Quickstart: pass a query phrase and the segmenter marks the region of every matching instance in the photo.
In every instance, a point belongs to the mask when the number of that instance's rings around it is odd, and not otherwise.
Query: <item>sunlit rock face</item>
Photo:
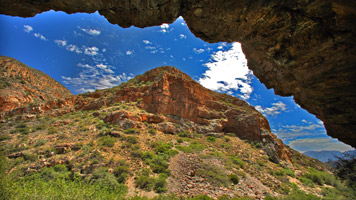
[[[27,66],[24,64],[10,57],[0,56],[0,113],[12,110],[20,107],[25,106],[31,103],[36,104],[42,103],[60,98],[68,97],[72,95],[70,91],[58,82],[42,72]]]
[[[82,12],[91,13],[97,11],[104,16],[112,23],[125,27],[131,26],[144,27],[173,22],[179,16],[183,16],[192,32],[198,37],[209,42],[225,41],[229,42],[236,41],[241,42],[248,61],[249,68],[253,70],[254,74],[269,88],[274,88],[277,95],[288,96],[293,95],[299,105],[314,114],[324,122],[329,135],[355,147],[356,147],[356,99],[354,91],[356,87],[356,64],[356,25],[356,2],[351,0],[333,1],[329,0],[271,1],[258,0],[254,1],[245,0],[209,1],[198,0],[194,1],[182,0],[109,1],[103,0],[88,0],[72,1],[68,0],[36,1],[19,0],[15,2],[8,0],[1,0],[0,13],[15,16],[28,17],[52,9],[69,13]]]

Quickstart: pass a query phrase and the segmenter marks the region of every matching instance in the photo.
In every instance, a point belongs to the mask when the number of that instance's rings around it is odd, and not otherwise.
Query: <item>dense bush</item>
[[[230,180],[228,175],[226,175],[224,171],[220,168],[214,165],[209,164],[205,163],[202,163],[202,167],[197,170],[197,175],[200,176],[205,176],[209,181],[211,183],[217,186],[224,186],[226,187],[230,185],[231,184],[231,180]]]
[[[236,166],[241,167],[239,168],[244,168],[244,163],[241,159],[236,156],[230,156],[230,159],[232,163]]]
[[[104,136],[99,139],[99,143],[103,146],[108,147],[112,147],[114,146],[116,142],[115,138],[108,136]]]
[[[194,153],[199,152],[205,149],[205,145],[204,144],[200,144],[194,141],[194,142],[191,143],[188,147],[186,146],[176,146],[177,149],[186,153]]]
[[[216,140],[217,139],[213,136],[208,136],[207,139],[208,142],[214,143]]]
[[[239,183],[239,179],[237,175],[235,174],[230,174],[229,177],[230,181],[234,184],[235,184],[235,185]]]
[[[129,174],[130,169],[129,168],[128,164],[123,160],[121,160],[117,162],[117,168],[116,166],[114,170],[114,174],[116,177],[118,182],[120,183],[124,183],[126,180]]]
[[[151,128],[151,129],[148,130],[148,133],[151,135],[156,135],[157,131],[156,130]]]
[[[50,127],[48,130],[48,134],[54,134],[58,133],[58,129],[55,127]]]
[[[141,171],[136,174],[135,182],[137,187],[141,189],[143,189],[147,191],[151,191],[153,189],[154,185],[154,178],[150,177],[150,171],[147,169],[142,169]]]
[[[89,178],[90,183],[102,186],[102,187],[112,189],[110,190],[115,190],[115,189],[120,187],[120,185],[118,181],[114,175],[110,173],[109,173],[107,168],[99,168],[95,169],[91,176]]]
[[[138,129],[134,128],[129,128],[131,129],[124,130],[124,133],[127,134],[139,134],[142,132]]]

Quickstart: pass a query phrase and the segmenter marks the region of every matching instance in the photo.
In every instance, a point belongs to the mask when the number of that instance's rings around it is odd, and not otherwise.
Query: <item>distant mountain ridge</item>
[[[347,154],[356,155],[356,150],[352,150],[343,152],[337,151],[331,151],[325,150],[323,151],[310,151],[304,152],[304,155],[306,155],[313,158],[317,159],[323,162],[327,162],[330,160],[335,161],[339,158],[337,157],[341,157],[343,158],[345,154]]]

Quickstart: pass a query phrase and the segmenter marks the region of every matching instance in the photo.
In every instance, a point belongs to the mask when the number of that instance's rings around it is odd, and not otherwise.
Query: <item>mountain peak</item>
[[[32,68],[20,62],[13,58],[2,56],[0,56],[0,112],[8,111],[25,105],[31,103],[41,103],[59,98],[66,97],[72,95],[70,91],[58,82],[50,77],[46,74],[38,70]]]
[[[135,76],[134,78],[130,80],[126,83],[123,83],[122,86],[131,86],[129,87],[136,86],[149,85],[155,82],[161,81],[163,77],[168,77],[168,76],[177,78],[181,79],[185,81],[194,81],[192,78],[178,69],[174,67],[170,66],[162,66],[150,70],[145,72],[144,74]]]

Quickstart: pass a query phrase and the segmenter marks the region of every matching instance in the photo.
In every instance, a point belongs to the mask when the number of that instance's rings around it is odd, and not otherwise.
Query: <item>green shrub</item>
[[[191,134],[187,131],[182,132],[178,133],[178,136],[181,137],[189,137],[190,135]]]
[[[129,143],[132,144],[137,144],[138,142],[138,138],[133,136],[128,136],[128,138],[127,136],[125,140]]]
[[[315,183],[319,185],[322,185],[327,182],[328,184],[332,184],[333,183],[333,179],[331,177],[334,175],[321,171],[319,171],[315,169],[311,168],[310,170],[309,168],[309,173],[304,175],[303,177],[307,178],[311,180]]]
[[[200,152],[201,151],[205,149],[205,145],[201,144],[198,143],[194,141],[194,142],[191,143],[188,147],[184,146],[176,146],[177,149],[186,153]]]
[[[149,170],[146,169],[142,169],[141,171],[137,173],[135,180],[136,187],[143,189],[147,191],[151,191],[153,189],[154,185],[154,178],[150,177],[150,173]]]
[[[167,187],[166,189],[167,184],[166,180],[168,176],[167,175],[167,174],[162,173],[158,175],[160,176],[159,177],[155,179],[154,191],[158,193],[162,193],[167,192]]]
[[[281,200],[320,200],[320,198],[312,194],[306,194],[305,192],[298,190],[293,190],[290,194],[286,196],[281,198]]]
[[[213,136],[208,136],[207,139],[208,142],[214,143],[216,140],[217,139]]]
[[[178,143],[183,143],[183,139],[179,138],[177,140]]]
[[[237,175],[235,174],[230,174],[229,177],[230,181],[234,184],[235,184],[235,185],[239,183],[239,179]]]
[[[42,146],[47,143],[47,140],[39,139],[38,139],[34,146],[36,147],[41,146]]]
[[[19,133],[23,135],[26,135],[30,133],[30,130],[25,123],[20,123],[20,124],[16,126],[14,130],[10,131],[11,134]]]
[[[55,166],[47,168],[48,167],[44,168],[38,173],[31,174],[31,175],[26,177],[27,179],[31,179],[31,180],[39,178],[45,181],[56,181],[62,179],[69,180],[70,178],[71,173],[67,168],[65,165],[55,165]]]
[[[11,136],[3,135],[0,136],[0,141],[8,140],[12,138]]]
[[[55,127],[50,127],[48,130],[48,134],[54,134],[58,133],[58,129]]]
[[[134,128],[129,128],[131,129],[124,130],[124,133],[127,134],[139,134],[142,132],[138,129]]]
[[[214,165],[209,164],[205,163],[202,163],[201,169],[200,167],[196,172],[198,176],[205,176],[209,181],[211,183],[217,186],[224,186],[226,187],[230,185],[231,183],[230,179],[229,178],[222,169]]]
[[[90,183],[93,184],[99,185],[105,188],[109,188],[113,190],[120,187],[120,185],[114,175],[109,173],[107,169],[102,167],[94,170],[92,174],[89,178]]]
[[[231,162],[241,168],[244,168],[244,162],[239,158],[235,156],[230,156],[230,160],[233,161]]]
[[[214,200],[214,199],[206,195],[196,195],[198,196],[194,196],[191,200]]]
[[[299,180],[305,185],[310,187],[314,187],[314,185],[313,181],[308,178],[304,177],[300,177]]]
[[[153,172],[158,173],[169,173],[169,169],[168,168],[169,166],[167,162],[163,157],[159,156],[154,156],[150,161],[149,159],[149,164]]]
[[[109,136],[104,136],[100,138],[99,142],[102,146],[109,147],[110,147],[110,148],[114,146],[116,142],[115,138],[113,138]]]
[[[148,130],[148,133],[151,135],[156,135],[157,133],[157,131],[156,130],[151,128],[151,129]]]
[[[37,160],[38,156],[35,154],[29,153],[25,153],[24,158],[25,161],[32,161],[32,162]]]
[[[120,183],[124,183],[126,181],[130,170],[128,165],[125,160],[122,160],[118,161],[117,165],[119,166],[115,167],[114,171],[114,175],[116,176],[118,182]]]

